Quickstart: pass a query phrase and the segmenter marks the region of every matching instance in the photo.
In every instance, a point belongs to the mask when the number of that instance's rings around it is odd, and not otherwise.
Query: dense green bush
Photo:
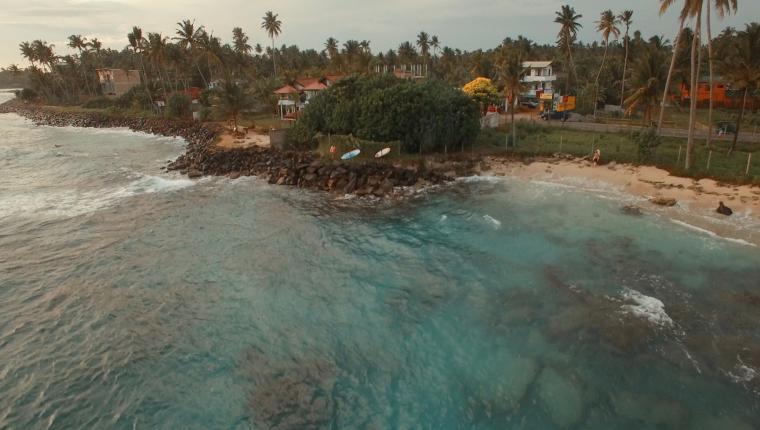
[[[191,101],[190,97],[185,94],[179,93],[175,93],[169,97],[166,106],[166,113],[170,116],[180,118],[184,118],[188,117],[192,114]]]
[[[144,111],[149,111],[153,109],[153,105],[149,96],[148,95],[144,86],[140,85],[132,88],[114,101],[116,107],[123,109],[130,109]]]
[[[35,100],[39,97],[38,93],[34,90],[29,88],[24,88],[21,90],[15,91],[15,93],[16,97],[22,100],[27,101],[31,101]]]
[[[311,100],[295,125],[291,135],[296,143],[302,147],[313,145],[316,133],[353,135],[361,139],[376,141],[401,141],[405,152],[438,151],[461,146],[474,140],[480,131],[478,106],[462,91],[434,81],[415,83],[384,75],[371,77],[352,77],[342,80]]]
[[[658,135],[655,127],[649,127],[634,134],[633,139],[637,146],[637,154],[640,162],[644,162],[649,161],[657,147],[661,144],[661,140]]]
[[[113,101],[107,98],[103,97],[99,97],[94,99],[90,100],[83,104],[83,108],[94,109],[104,109],[110,107],[114,105]]]

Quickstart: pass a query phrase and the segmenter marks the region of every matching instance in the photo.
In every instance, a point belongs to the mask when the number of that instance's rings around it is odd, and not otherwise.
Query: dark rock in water
[[[626,205],[621,208],[621,212],[624,214],[634,216],[639,216],[643,215],[641,208],[635,205]]]
[[[721,200],[719,203],[718,209],[717,207],[716,212],[723,215],[728,216],[732,215],[733,213],[732,209],[724,205],[724,204]]]
[[[232,172],[228,175],[230,180],[231,178],[232,180],[237,179],[241,176],[241,173],[237,171],[233,172]]]
[[[194,169],[192,169],[188,171],[188,177],[192,179],[199,178],[203,176],[202,172],[198,170]]]
[[[675,206],[677,204],[677,200],[673,198],[661,197],[655,197],[651,199],[650,198],[650,202],[657,205],[669,207]]]

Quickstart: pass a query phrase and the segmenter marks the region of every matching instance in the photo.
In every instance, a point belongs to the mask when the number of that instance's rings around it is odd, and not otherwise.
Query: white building
[[[523,63],[523,68],[527,71],[522,81],[527,90],[521,96],[531,99],[540,99],[542,94],[554,94],[554,82],[557,81],[557,77],[554,73],[551,61],[527,61]]]

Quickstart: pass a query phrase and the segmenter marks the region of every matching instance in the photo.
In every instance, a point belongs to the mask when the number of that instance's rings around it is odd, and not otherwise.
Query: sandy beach
[[[718,236],[740,243],[760,247],[760,187],[755,186],[723,184],[710,179],[698,180],[673,176],[666,171],[655,167],[624,165],[612,163],[596,166],[585,160],[540,160],[527,164],[522,162],[491,157],[487,159],[490,170],[483,173],[499,176],[509,176],[528,181],[553,183],[588,191],[607,197],[615,197],[621,199],[621,205],[635,205],[645,214],[654,214],[671,218],[674,222],[704,235]],[[731,216],[725,216],[715,212],[720,200],[735,213]],[[671,207],[657,205],[650,201],[656,198],[675,199],[677,203]]]

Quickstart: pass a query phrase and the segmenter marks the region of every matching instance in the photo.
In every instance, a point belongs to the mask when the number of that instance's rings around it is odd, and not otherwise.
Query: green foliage
[[[637,153],[639,161],[644,162],[650,160],[656,148],[661,144],[661,139],[657,134],[656,127],[649,127],[634,134],[633,139],[637,147]]]
[[[39,96],[38,94],[35,90],[28,88],[24,88],[21,90],[15,91],[15,93],[16,97],[24,101],[32,101],[36,100]]]
[[[468,143],[474,140],[480,130],[478,106],[464,93],[439,82],[431,81],[419,84],[384,75],[369,77],[353,77],[342,80],[310,101],[308,107],[304,110],[295,126],[291,135],[296,143],[303,146],[311,146],[316,133],[353,135],[361,139],[384,142],[401,141],[404,151],[411,152],[443,150]]]
[[[129,109],[141,111],[148,111],[153,109],[153,105],[149,96],[148,95],[144,86],[140,85],[132,88],[127,92],[115,100],[115,106],[122,109]]]
[[[91,109],[104,109],[110,107],[114,105],[113,101],[107,98],[103,97],[99,97],[94,99],[90,100],[83,105],[84,108]]]
[[[185,94],[179,93],[175,93],[169,97],[166,107],[166,111],[167,115],[174,117],[181,118],[185,118],[191,115],[192,110],[191,107],[192,100]]]

